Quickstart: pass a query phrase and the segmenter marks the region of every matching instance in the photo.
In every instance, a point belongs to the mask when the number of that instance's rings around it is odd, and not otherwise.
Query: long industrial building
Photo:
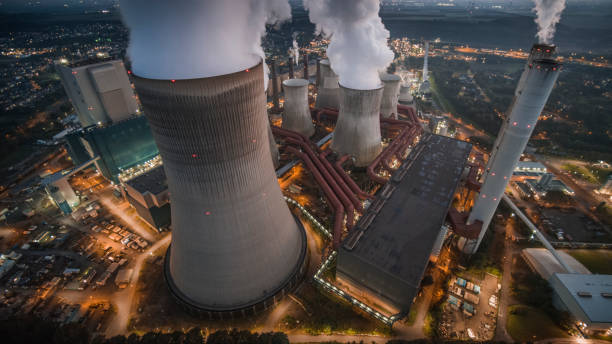
[[[471,148],[470,143],[436,135],[428,135],[423,138],[380,191],[360,220],[339,249],[336,276],[343,285],[348,286],[350,292],[375,304],[383,305],[391,313],[407,314],[417,293],[431,254],[440,238],[440,234],[448,211],[462,176]]]
[[[151,170],[127,181],[123,183],[122,192],[124,196],[136,211],[138,215],[152,227],[161,230],[169,227],[171,222],[171,218],[169,194],[165,172],[161,165]]]
[[[196,79],[172,80],[148,79],[135,76],[134,82],[163,160],[170,194],[173,236],[165,264],[165,277],[172,293],[187,310],[206,317],[231,318],[258,313],[272,306],[296,284],[306,269],[306,241],[304,228],[291,214],[283,198],[274,171],[267,132],[266,100],[263,90],[263,63],[251,68],[230,74]]]

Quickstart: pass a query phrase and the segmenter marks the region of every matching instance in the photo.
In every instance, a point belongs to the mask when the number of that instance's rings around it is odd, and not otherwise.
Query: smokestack
[[[318,61],[318,70],[319,68],[318,76],[320,80],[320,84],[317,88],[317,95],[315,107],[321,109],[326,107],[335,109],[339,109],[339,92],[338,77],[331,68],[329,60],[326,59]]]
[[[399,91],[400,87],[401,79],[398,75],[393,74],[383,73],[380,78],[383,84],[383,93],[381,101],[381,109],[380,111],[383,118],[397,118],[397,110]]]
[[[289,64],[289,79],[293,79],[295,77],[294,74],[294,59],[293,57],[289,57],[288,66]]]
[[[340,85],[340,105],[339,114],[331,146],[332,150],[341,155],[350,154],[354,159],[355,166],[362,167],[366,166],[374,160],[382,150],[380,124],[380,109],[381,99],[383,91],[382,87],[370,90],[360,90],[348,88]]]
[[[309,72],[309,68],[308,64],[309,64],[308,54],[304,54],[303,56],[304,70],[303,68],[304,72],[303,79],[309,81],[309,76],[310,78]]]
[[[427,81],[428,79],[428,63],[429,45],[429,41],[426,40],[424,44],[425,45],[424,60],[422,76],[423,82]]]
[[[473,240],[463,238],[461,244],[463,252],[470,253],[476,252],[497,207],[504,193],[506,187],[534,129],[538,119],[547,101],[559,74],[561,65],[553,59],[551,52],[541,56],[541,48],[546,48],[550,51],[555,51],[553,46],[541,46],[535,45],[518,85],[513,102],[510,107],[510,112],[499,133],[487,167],[484,176],[484,181],[477,199],[468,219],[468,225],[478,220],[482,221],[483,225],[478,238]]]
[[[268,130],[264,86],[263,62],[236,73],[202,78],[177,80],[152,79],[135,76],[134,82],[163,160],[170,193],[172,220],[172,242],[167,254],[165,269],[166,280],[174,296],[191,312],[209,317],[232,318],[258,313],[270,307],[296,283],[305,269],[306,244],[304,231],[290,212],[284,200],[272,165],[270,147],[266,134]]]
[[[273,107],[271,111],[273,113],[277,113],[280,111],[279,96],[279,88],[278,77],[277,73],[276,60],[272,59],[270,62],[270,67],[271,77],[272,87]]]
[[[315,131],[312,121],[308,101],[308,81],[304,79],[291,79],[283,81],[285,97],[284,109],[283,114],[282,127],[302,134],[307,137],[309,137],[313,135]]]

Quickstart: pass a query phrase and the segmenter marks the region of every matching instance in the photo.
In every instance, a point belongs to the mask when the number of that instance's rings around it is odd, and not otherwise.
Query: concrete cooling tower
[[[366,166],[375,159],[382,149],[381,141],[380,120],[380,106],[383,89],[382,87],[371,90],[360,90],[352,89],[340,86],[340,105],[339,114],[331,146],[332,150],[342,155],[348,154],[353,157],[355,166],[362,167]]]
[[[467,239],[460,243],[464,252],[469,253],[476,252],[497,207],[504,193],[506,187],[534,129],[540,115],[547,101],[559,74],[560,66],[553,57],[554,46],[548,46],[536,45],[532,51],[520,80],[506,120],[503,124],[497,138],[484,174],[484,181],[469,217],[467,223],[471,224],[478,220],[482,221],[483,225],[478,238],[473,240]]]
[[[401,85],[400,88],[399,99],[398,99],[400,104],[409,104],[413,102],[413,97],[410,92],[410,87],[406,85]]]
[[[299,133],[309,137],[314,134],[315,130],[312,120],[308,103],[308,81],[304,79],[290,79],[283,81],[283,83],[285,97],[284,108],[282,120],[282,127]]]
[[[319,74],[317,78],[317,95],[315,107],[321,109],[326,107],[335,109],[339,109],[339,90],[338,77],[331,68],[328,58],[323,60],[319,61]]]
[[[212,318],[233,318],[258,313],[273,305],[295,285],[305,271],[306,244],[304,229],[291,214],[282,196],[272,164],[268,134],[262,63],[251,68],[231,74],[197,79],[163,80],[135,77],[134,82],[163,160],[170,193],[172,224],[172,241],[166,256],[165,277],[171,291],[182,306],[192,313]]]
[[[381,101],[381,106],[380,111],[383,118],[397,118],[397,111],[398,99],[400,88],[401,79],[398,75],[385,73],[380,75],[380,78],[383,84],[383,93]]]

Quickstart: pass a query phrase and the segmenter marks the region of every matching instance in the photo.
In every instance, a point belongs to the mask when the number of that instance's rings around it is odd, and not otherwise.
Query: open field
[[[509,307],[509,311],[507,325],[507,330],[514,340],[518,342],[529,342],[551,338],[563,338],[569,336],[557,326],[553,322],[545,313],[535,308],[523,305],[514,305]]]
[[[593,274],[612,274],[612,250],[604,250],[574,249],[565,251],[577,260],[590,270]]]

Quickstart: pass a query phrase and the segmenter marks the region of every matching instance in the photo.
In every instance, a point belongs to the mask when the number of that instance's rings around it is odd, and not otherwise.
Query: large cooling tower
[[[282,82],[285,96],[284,108],[282,120],[282,127],[302,134],[308,137],[312,136],[314,134],[315,130],[310,113],[308,102],[308,81],[304,79],[289,79]]]
[[[335,109],[339,109],[339,90],[338,77],[331,68],[329,60],[325,59],[320,61],[319,60],[320,65],[319,76],[318,75],[317,95],[315,107],[321,109],[326,107]]]
[[[380,78],[383,84],[383,93],[381,101],[381,106],[380,110],[382,117],[387,118],[397,118],[397,111],[398,99],[400,88],[401,79],[398,75],[385,73],[380,75]]]
[[[476,252],[516,166],[523,152],[552,90],[559,73],[560,65],[553,59],[552,54],[554,47],[549,46],[548,55],[541,55],[535,46],[528,61],[520,80],[506,120],[503,124],[497,139],[484,175],[484,181],[477,199],[468,219],[468,225],[478,220],[482,221],[483,225],[478,239],[472,240],[463,239],[461,245],[464,252],[469,253]]]
[[[371,90],[360,90],[352,89],[340,86],[340,105],[339,114],[331,146],[332,149],[341,155],[349,154],[355,159],[355,166],[361,167],[366,166],[382,151],[381,141],[380,120],[380,104],[383,91],[382,87]]]
[[[170,193],[172,224],[172,242],[167,254],[165,268],[166,280],[172,292],[187,310],[209,317],[237,317],[260,312],[277,302],[297,281],[305,270],[306,243],[304,230],[292,215],[283,199],[272,164],[268,134],[262,63],[252,68],[231,74],[205,78],[180,80],[158,80],[135,77],[134,82],[163,160]]]

